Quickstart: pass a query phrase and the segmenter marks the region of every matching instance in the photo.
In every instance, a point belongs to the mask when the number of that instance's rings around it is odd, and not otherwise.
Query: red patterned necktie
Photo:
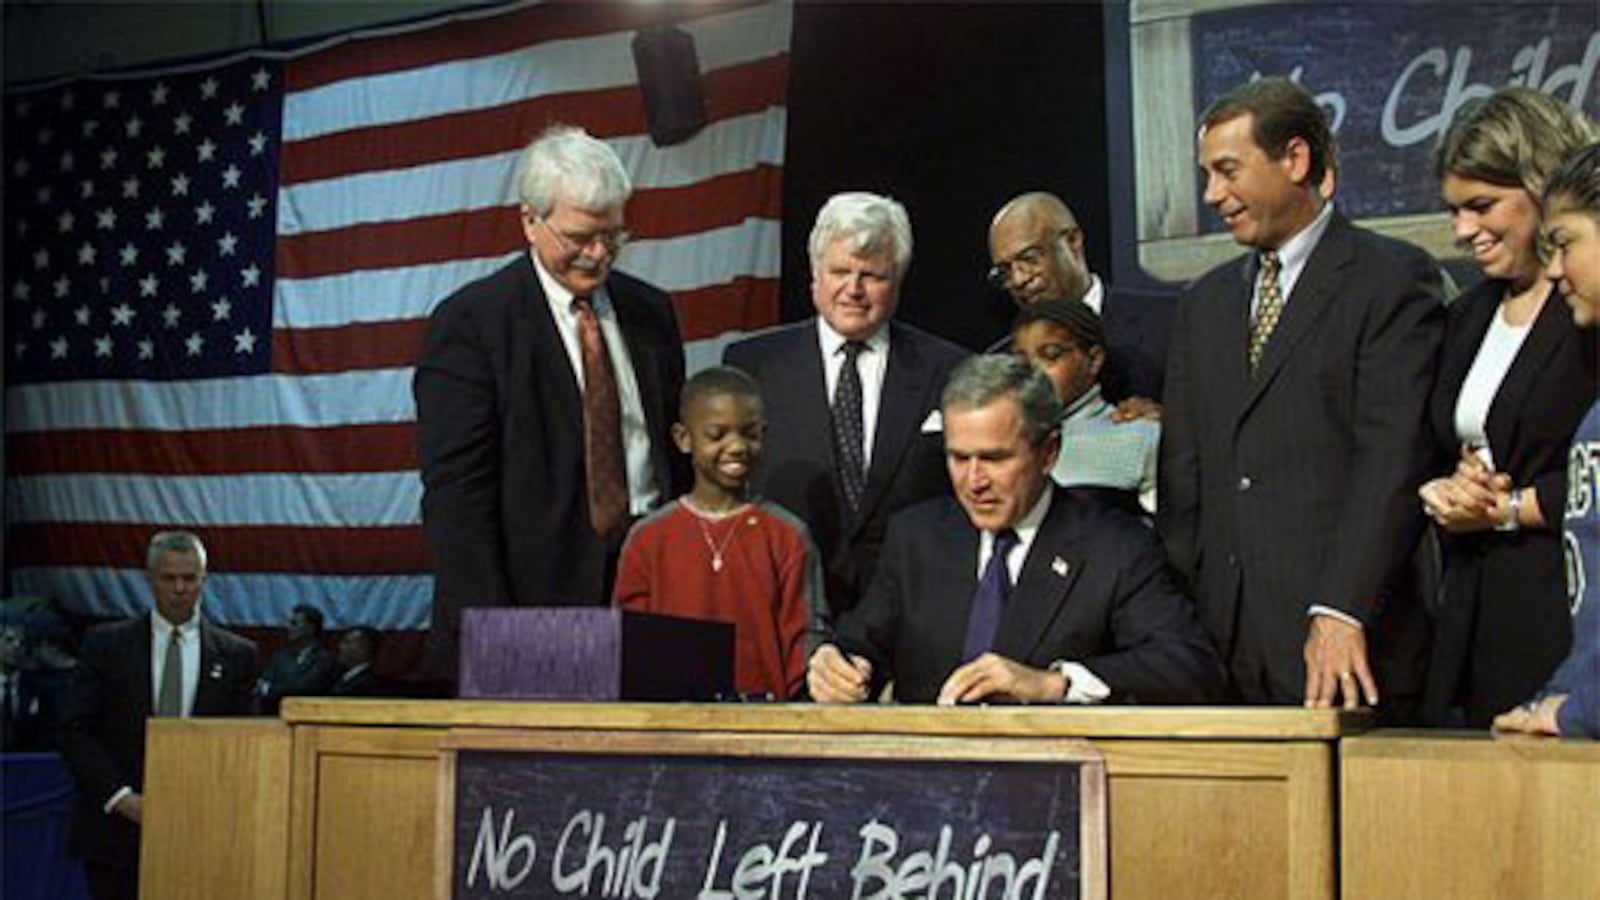
[[[576,317],[584,378],[583,403],[584,413],[586,485],[591,522],[596,533],[603,538],[612,536],[626,518],[629,497],[625,471],[618,391],[607,348],[590,297],[574,297],[572,307]]]

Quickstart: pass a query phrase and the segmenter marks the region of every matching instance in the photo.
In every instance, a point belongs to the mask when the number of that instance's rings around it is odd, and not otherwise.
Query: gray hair
[[[832,195],[819,211],[809,238],[808,249],[813,273],[817,270],[824,252],[835,241],[843,239],[853,254],[889,253],[893,257],[896,283],[903,277],[911,262],[913,241],[909,217],[903,205],[890,197],[866,192],[846,192]]]
[[[1048,377],[1020,357],[1012,354],[990,354],[970,357],[958,365],[951,373],[942,394],[941,406],[945,414],[957,409],[979,409],[1007,396],[1016,400],[1022,415],[1025,434],[1031,446],[1040,447],[1057,430],[1064,413],[1064,407]]]
[[[202,571],[207,569],[207,551],[200,538],[192,532],[176,530],[158,532],[151,538],[147,552],[147,569],[153,571],[161,554],[167,552],[193,554],[197,557]]]
[[[538,216],[548,215],[558,195],[577,207],[588,210],[608,209],[622,205],[632,194],[632,183],[620,160],[610,147],[577,127],[557,125],[546,130],[525,148],[518,161],[516,179],[522,204]]]

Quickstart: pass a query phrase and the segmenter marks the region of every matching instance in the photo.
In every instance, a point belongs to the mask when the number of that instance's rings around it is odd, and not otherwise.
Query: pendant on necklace
[[[713,554],[712,563],[713,572],[720,572],[723,568],[723,559],[720,553]]]

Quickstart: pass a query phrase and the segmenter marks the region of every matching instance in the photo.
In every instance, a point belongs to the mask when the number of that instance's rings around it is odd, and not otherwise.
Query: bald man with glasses
[[[992,267],[987,275],[992,286],[1008,294],[1021,308],[1047,300],[1081,300],[1100,316],[1107,338],[1107,361],[1099,377],[1105,397],[1115,403],[1138,397],[1158,402],[1161,396],[1168,333],[1174,301],[1171,296],[1115,290],[1087,268],[1084,234],[1071,210],[1059,197],[1045,192],[1029,192],[1011,199],[996,214],[988,231]],[[1010,349],[1009,335],[990,348],[990,353]]]

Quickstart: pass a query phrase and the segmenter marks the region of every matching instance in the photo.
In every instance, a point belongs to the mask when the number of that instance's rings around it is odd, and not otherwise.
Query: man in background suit
[[[1427,473],[1429,442],[1423,424],[1443,324],[1438,268],[1421,250],[1355,227],[1334,211],[1319,190],[1336,151],[1323,114],[1305,91],[1288,80],[1268,78],[1238,87],[1204,111],[1198,141],[1199,163],[1206,176],[1205,198],[1238,242],[1255,251],[1206,274],[1180,299],[1166,378],[1158,521],[1173,563],[1189,578],[1203,619],[1224,655],[1239,701],[1317,706],[1377,704],[1380,683],[1397,699],[1418,689],[1421,645],[1403,646],[1423,620],[1401,577],[1423,527],[1414,492]]]
[[[327,693],[341,672],[335,656],[322,645],[324,618],[320,610],[308,604],[298,604],[292,608],[285,627],[287,642],[269,657],[258,682],[262,711],[270,716],[277,713],[285,696],[317,696]]]
[[[768,418],[765,460],[752,481],[754,491],[794,512],[808,525],[823,557],[828,604],[835,615],[852,607],[870,579],[891,513],[945,490],[937,405],[945,376],[967,351],[892,319],[912,253],[912,234],[905,208],[891,198],[867,193],[841,193],[831,198],[820,210],[809,238],[813,301],[818,317],[745,339],[727,348],[722,361],[750,373],[760,383]]]
[[[664,292],[612,269],[625,242],[624,207],[633,187],[613,150],[579,129],[556,126],[528,145],[518,167],[522,228],[530,252],[445,299],[432,314],[414,381],[424,493],[422,521],[435,557],[436,590],[426,665],[434,679],[455,681],[460,613],[466,606],[603,605],[609,602],[617,555],[631,519],[677,493],[687,481],[669,435],[684,371],[683,352],[671,299]]]
[[[897,701],[953,703],[1000,700],[1023,702],[1204,702],[1221,696],[1224,673],[1187,597],[1183,595],[1154,534],[1134,517],[1106,505],[1073,498],[1050,481],[1060,441],[1061,402],[1049,380],[1017,356],[993,355],[970,359],[955,369],[942,396],[948,474],[956,494],[909,507],[892,520],[876,576],[861,604],[838,621],[836,644],[821,645],[809,661],[808,683],[813,699],[835,702],[865,701],[892,678]]]
[[[987,277],[996,288],[1007,292],[1021,308],[1046,300],[1081,300],[1100,316],[1106,336],[1106,360],[1099,377],[1105,397],[1116,404],[1131,398],[1160,401],[1173,303],[1171,296],[1115,290],[1088,269],[1085,253],[1085,236],[1070,208],[1057,195],[1032,191],[1009,200],[996,214],[989,229],[989,249],[993,265]],[[1009,335],[990,348],[990,352],[1004,352],[1010,345]]]
[[[385,696],[390,689],[373,668],[380,636],[375,629],[365,626],[355,626],[345,631],[338,644],[338,662],[343,670],[328,692],[333,696],[356,697],[372,697]]]
[[[172,530],[152,536],[147,555],[147,574],[155,608],[148,616],[95,627],[85,634],[74,682],[63,713],[62,753],[77,787],[67,849],[83,859],[89,890],[97,900],[137,897],[146,719],[151,716],[237,716],[253,714],[257,661],[255,644],[203,619],[199,610],[206,571],[206,550],[196,535]]]
[[[15,618],[8,608],[0,608],[0,753],[40,752],[54,748],[54,736],[51,732],[53,712],[49,707],[49,694],[42,690],[38,674],[23,665],[27,649],[27,632],[21,621]]]

